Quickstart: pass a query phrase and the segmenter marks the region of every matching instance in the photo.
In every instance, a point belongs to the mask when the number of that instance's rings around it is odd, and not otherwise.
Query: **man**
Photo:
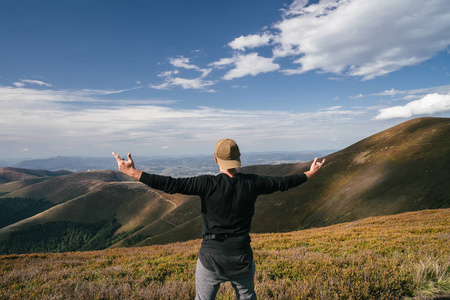
[[[177,193],[200,196],[201,200],[202,226],[203,241],[199,252],[195,276],[196,280],[196,300],[215,299],[218,290],[222,282],[229,281],[235,290],[238,299],[256,299],[254,288],[254,278],[255,268],[249,234],[251,227],[251,221],[254,214],[254,206],[257,196],[285,190],[300,185],[316,174],[321,168],[325,161],[318,163],[316,157],[307,173],[281,177],[260,176],[252,174],[239,173],[238,169],[241,165],[239,148],[233,139],[221,139],[215,146],[214,158],[220,169],[220,173],[216,175],[205,175],[188,178],[175,178],[145,173],[136,169],[129,152],[127,162],[117,154],[113,152],[118,164],[119,170],[153,188],[158,189],[170,194]]]

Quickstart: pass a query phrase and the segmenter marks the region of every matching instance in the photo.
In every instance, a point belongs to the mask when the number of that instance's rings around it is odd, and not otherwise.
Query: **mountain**
[[[71,172],[63,170],[55,172],[44,170],[33,170],[18,168],[8,167],[0,168],[0,184],[6,183],[14,181],[18,181],[22,180],[40,178],[57,176],[71,173]]]
[[[113,235],[124,238],[130,233],[157,221],[162,221],[165,214],[182,203],[186,197],[178,195],[162,197],[160,193],[149,189],[144,185],[119,172],[100,170],[94,171],[67,174],[54,177],[47,177],[10,182],[0,186],[0,214],[2,221],[11,219],[15,215],[27,215],[25,218],[4,224],[0,230],[0,239],[3,243],[0,247],[0,253],[42,252],[48,250],[46,244],[54,244],[54,248],[69,251],[79,250],[76,246],[68,248],[62,244],[68,244],[82,246],[79,241],[80,237],[89,237],[85,242],[98,239],[97,232],[106,225],[110,230],[109,236],[103,236],[102,239],[110,239]],[[93,250],[101,248],[94,245],[92,248],[86,248],[83,250]],[[29,214],[30,206],[34,210],[39,210],[33,214]],[[48,242],[39,246],[35,246],[44,239]],[[101,245],[106,245],[102,240]]]
[[[355,220],[371,216],[386,215],[432,208],[450,207],[450,118],[420,118],[408,121],[369,137],[326,157],[326,163],[321,174],[303,186],[274,195],[261,197],[258,202],[254,219],[254,231],[259,232],[281,231],[323,226]],[[296,169],[287,174],[296,173],[308,164],[300,164],[291,166]],[[257,167],[251,170],[258,173]]]
[[[420,118],[405,122],[360,141],[342,150],[326,156],[326,164],[319,175],[300,186],[287,191],[260,196],[257,202],[251,231],[257,233],[290,231],[307,228],[319,227],[371,217],[426,209],[449,208],[450,202],[450,118]],[[27,241],[46,239],[38,233],[49,232],[47,244],[53,244],[55,249],[67,249],[66,244],[70,244],[72,250],[91,250],[106,247],[140,246],[190,240],[200,237],[201,227],[200,202],[197,196],[169,195],[152,189],[117,172],[102,170],[26,179],[0,185],[0,210],[5,211],[1,206],[20,207],[19,202],[33,203],[42,210],[0,229],[0,251],[30,252],[36,244]],[[256,165],[242,168],[242,172],[277,176],[301,173],[309,168],[310,162],[270,165]],[[28,236],[25,232],[33,232],[33,236]],[[33,172],[24,170],[23,175]],[[81,245],[90,245],[83,249]]]
[[[211,155],[200,155],[194,156],[175,157],[155,157],[151,158],[147,157],[133,156],[134,160],[139,162],[140,169],[146,172],[177,177],[185,177],[203,174],[213,174],[217,172],[217,167]],[[117,164],[112,156],[104,157],[71,157],[60,156],[42,159],[34,159],[22,161],[11,165],[16,168],[27,169],[43,169],[51,171],[64,170],[68,170],[72,172],[79,172],[104,169],[109,170],[117,170]],[[274,152],[266,152],[244,153],[242,158],[246,165],[254,165],[277,164],[291,163],[301,161],[308,161],[317,156],[322,156],[326,153],[331,153],[335,151],[330,151]]]

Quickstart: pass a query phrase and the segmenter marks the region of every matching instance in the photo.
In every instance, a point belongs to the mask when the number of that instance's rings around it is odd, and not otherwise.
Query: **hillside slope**
[[[54,172],[43,170],[34,170],[24,169],[18,168],[6,167],[4,168],[0,168],[0,184],[2,184],[10,182],[37,178],[50,177],[68,174],[72,172],[62,170]]]
[[[114,236],[123,237],[152,223],[164,220],[165,215],[184,201],[187,197],[180,195],[167,195],[150,189],[138,182],[119,172],[107,171],[88,171],[90,172],[73,173],[56,177],[33,178],[0,185],[0,208],[3,214],[23,213],[14,208],[25,209],[23,203],[29,206],[35,207],[39,204],[46,209],[37,213],[0,229],[0,241],[5,242],[4,247],[8,248],[8,241],[15,243],[11,253],[28,252],[39,249],[34,248],[26,241],[17,240],[16,236],[28,239],[27,233],[39,229],[48,231],[53,243],[58,243],[58,249],[66,249],[59,244],[67,242],[63,236],[53,236],[69,234],[75,227],[79,236],[87,233],[96,223],[99,227],[105,221],[114,228]],[[58,227],[69,228],[65,231],[58,231]],[[20,245],[27,242],[27,246]],[[171,228],[177,225],[170,225]]]
[[[434,208],[450,207],[450,118],[420,118],[405,122],[360,141],[340,151],[326,157],[327,162],[321,174],[304,185],[288,191],[258,198],[253,228],[255,232],[267,232],[291,230],[329,225],[368,217]],[[290,173],[306,170],[301,168]]]
[[[338,152],[326,156],[326,163],[321,173],[301,186],[287,191],[261,196],[257,202],[251,232],[282,232],[329,225],[356,220],[372,216],[386,215],[418,210],[450,207],[450,118],[420,118],[405,122],[360,141]],[[71,222],[80,226],[106,220],[113,222],[114,236],[111,247],[138,246],[184,241],[201,237],[200,201],[198,197],[179,195],[169,195],[149,188],[118,172],[106,171],[91,171],[52,177],[33,178],[0,185],[0,205],[2,200],[26,199],[30,201],[46,200],[52,207],[30,217],[0,229],[0,240],[8,241],[9,237],[16,235],[34,226],[55,222]],[[242,172],[279,176],[305,172],[311,163],[254,166],[243,168]]]
[[[377,217],[320,228],[282,233],[252,234],[252,246],[257,267],[255,279],[256,291],[260,299],[408,299],[448,299],[450,290],[450,209],[439,209]],[[188,242],[146,247],[111,249],[101,251],[0,256],[0,299],[33,299],[37,297],[45,299],[193,299],[195,295],[194,273],[200,239]],[[218,299],[234,299],[234,292],[230,284],[224,284],[219,288]]]

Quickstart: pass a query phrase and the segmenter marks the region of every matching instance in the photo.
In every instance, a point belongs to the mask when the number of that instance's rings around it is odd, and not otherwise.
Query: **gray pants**
[[[198,259],[195,275],[196,285],[196,300],[214,300],[215,298],[221,283],[224,282],[229,281],[233,287],[236,293],[237,299],[247,299],[256,300],[256,294],[254,290],[254,281],[255,267],[254,263],[251,270],[235,275],[225,277],[208,270],[201,263]]]

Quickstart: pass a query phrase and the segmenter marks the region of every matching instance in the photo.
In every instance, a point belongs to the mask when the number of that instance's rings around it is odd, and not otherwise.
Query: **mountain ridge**
[[[20,168],[10,167],[0,168],[0,184],[7,183],[12,181],[16,181],[28,179],[32,179],[46,177],[50,177],[69,174],[72,172],[64,170],[54,171],[50,171],[39,169],[36,170]]]
[[[196,155],[188,155],[176,157],[166,157],[162,156],[150,157],[132,155],[134,159],[139,162],[139,166],[145,172],[176,177],[187,177],[205,174],[214,174],[217,169],[215,162],[210,155],[200,154]],[[94,170],[117,170],[117,163],[109,157],[92,157],[58,156],[56,157],[24,160],[20,162],[13,163],[11,162],[10,166],[15,168],[30,169],[43,169],[51,171],[66,170],[73,172],[80,172]],[[337,150],[324,150],[322,151],[257,152],[243,153],[242,158],[246,165],[264,165],[293,163],[300,161],[308,161],[312,159],[316,156],[322,156],[326,153],[331,153]],[[178,168],[181,164],[184,168]]]

